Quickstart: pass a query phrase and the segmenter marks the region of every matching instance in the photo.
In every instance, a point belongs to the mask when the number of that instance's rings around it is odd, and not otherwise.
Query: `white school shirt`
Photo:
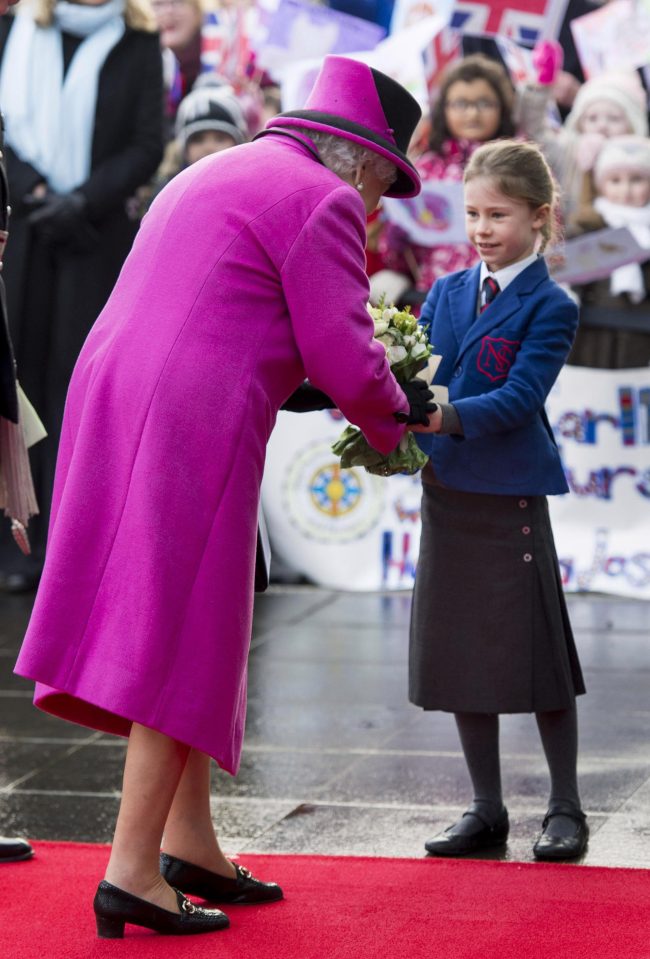
[[[484,261],[481,262],[479,282],[478,303],[478,310],[480,310],[481,292],[485,278],[489,276],[493,278],[498,284],[500,292],[503,292],[506,287],[525,269],[538,259],[538,254],[534,253],[521,260],[507,266],[502,269],[495,272],[491,272]]]

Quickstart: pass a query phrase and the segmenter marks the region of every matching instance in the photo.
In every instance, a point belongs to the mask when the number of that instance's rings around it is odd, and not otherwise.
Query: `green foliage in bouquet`
[[[382,299],[377,307],[367,306],[375,326],[374,336],[385,346],[388,361],[392,372],[401,386],[426,367],[432,352],[426,329],[420,326],[408,307],[401,311],[394,306],[386,307]],[[340,458],[343,469],[362,465],[369,473],[385,476],[401,473],[412,474],[423,468],[428,458],[418,447],[414,435],[410,432],[405,433],[399,445],[387,457],[371,447],[359,429],[348,425],[331,449]]]

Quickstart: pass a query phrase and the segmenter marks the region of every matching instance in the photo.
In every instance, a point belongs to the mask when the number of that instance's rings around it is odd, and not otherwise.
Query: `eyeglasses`
[[[188,0],[151,0],[151,7],[155,13],[160,13],[166,9],[179,10],[187,4]]]
[[[499,101],[483,98],[476,100],[457,99],[445,102],[446,108],[455,112],[467,112],[472,109],[475,109],[481,113],[499,109]]]

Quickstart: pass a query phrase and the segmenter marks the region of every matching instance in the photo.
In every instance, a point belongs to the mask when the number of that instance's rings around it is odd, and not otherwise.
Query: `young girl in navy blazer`
[[[422,535],[413,602],[410,643],[410,700],[424,709],[454,712],[475,798],[459,821],[424,845],[432,855],[460,855],[506,844],[510,824],[502,796],[499,751],[499,713],[534,712],[550,772],[550,802],[533,850],[537,859],[571,859],[583,854],[589,836],[577,786],[577,727],[575,697],[585,691],[563,593],[545,496],[569,492],[561,461],[543,405],[569,353],[577,325],[577,307],[550,277],[541,253],[552,235],[557,201],[552,175],[540,151],[532,144],[503,140],[480,147],[470,160],[464,176],[467,235],[482,259],[479,265],[436,281],[420,315],[442,360],[435,382],[449,387],[449,401],[430,416],[428,427],[415,427],[420,445],[431,457],[423,472]]]

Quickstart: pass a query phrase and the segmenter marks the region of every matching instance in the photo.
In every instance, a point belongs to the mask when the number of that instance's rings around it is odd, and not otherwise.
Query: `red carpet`
[[[91,902],[108,856],[108,847],[81,844],[35,843],[36,857],[31,862],[0,865],[0,956],[5,959],[203,959],[420,959],[650,959],[650,871],[497,862],[243,855],[240,860],[262,878],[278,881],[285,888],[286,901],[261,907],[229,907],[230,930],[189,938],[163,937],[127,925],[125,940],[97,941]]]

